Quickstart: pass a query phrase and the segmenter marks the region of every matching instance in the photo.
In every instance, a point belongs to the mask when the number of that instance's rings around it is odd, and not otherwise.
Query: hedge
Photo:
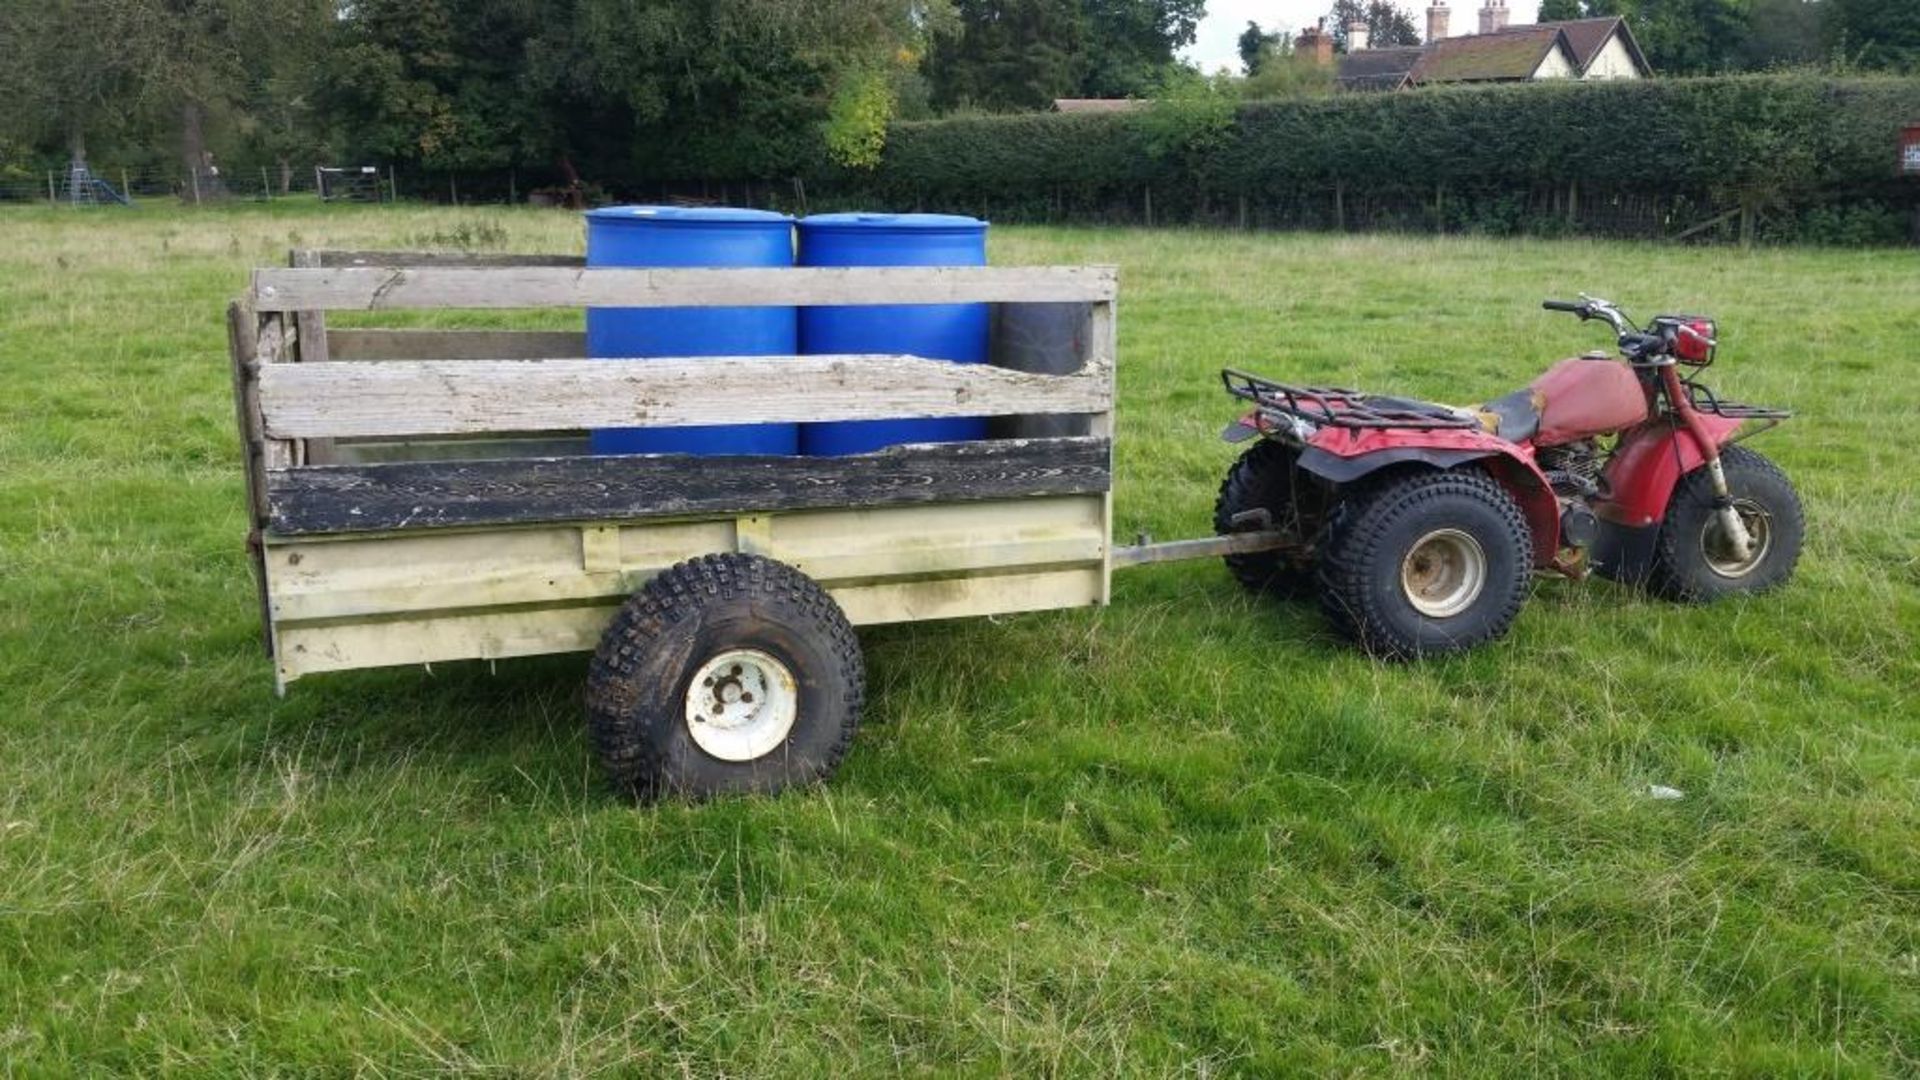
[[[1795,234],[1806,215],[1882,207],[1880,232],[1902,230],[1900,212],[1920,204],[1920,180],[1894,176],[1898,129],[1920,120],[1920,79],[1867,79],[1774,75],[1597,83],[1550,83],[1438,89],[1237,105],[1206,101],[1163,102],[1134,113],[976,116],[897,124],[876,170],[823,173],[809,185],[832,201],[982,212],[1005,219],[1137,218],[1144,210],[1163,221],[1292,220],[1327,216],[1327,207],[1363,224],[1399,214],[1438,227],[1475,227],[1503,214],[1521,225],[1535,213],[1566,211],[1639,197],[1666,219],[1741,204],[1774,216],[1779,231]]]

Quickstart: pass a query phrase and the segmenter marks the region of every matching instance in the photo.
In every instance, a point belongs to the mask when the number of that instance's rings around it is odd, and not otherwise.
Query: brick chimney
[[[1357,19],[1347,23],[1347,52],[1352,53],[1363,51],[1369,47],[1370,35],[1370,29],[1368,24],[1365,20]]]
[[[1479,33],[1484,34],[1495,33],[1508,27],[1509,12],[1506,6],[1506,0],[1484,0],[1484,5],[1479,12]]]
[[[1447,38],[1449,30],[1450,11],[1444,0],[1437,0],[1434,4],[1427,9],[1427,23],[1426,42],[1431,43]]]
[[[1326,32],[1324,18],[1318,21],[1315,26],[1303,29],[1295,41],[1296,53],[1312,56],[1316,63],[1324,66],[1331,65],[1333,54],[1333,42],[1331,34]]]

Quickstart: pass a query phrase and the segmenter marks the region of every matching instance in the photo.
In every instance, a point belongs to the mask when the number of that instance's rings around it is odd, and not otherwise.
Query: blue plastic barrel
[[[746,209],[624,205],[587,212],[587,265],[591,267],[785,267],[793,264],[792,217],[778,213]],[[653,357],[797,355],[796,311],[791,307],[706,307],[702,308],[589,308],[586,317],[587,353],[590,358],[617,360]],[[590,433],[591,450],[598,454],[670,453],[719,454],[796,454],[797,426],[789,424],[595,430]]]
[[[988,358],[990,309],[984,304],[802,307],[799,318],[802,354],[908,354],[963,363],[984,363]],[[932,214],[839,213],[808,216],[798,222],[800,266],[984,266],[987,223],[970,217]],[[978,418],[940,418],[819,423],[801,425],[801,450],[808,455],[833,456],[862,453],[905,443],[962,441],[986,438],[986,421]]]

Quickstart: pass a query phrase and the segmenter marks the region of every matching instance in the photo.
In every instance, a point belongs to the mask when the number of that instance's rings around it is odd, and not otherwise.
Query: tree
[[[1205,0],[1081,0],[1086,45],[1081,93],[1093,97],[1143,96],[1154,92],[1167,79],[1169,69],[1175,65],[1177,51],[1192,42],[1205,8]]]
[[[1319,63],[1314,57],[1294,51],[1290,38],[1282,34],[1276,46],[1269,50],[1257,73],[1241,81],[1240,89],[1242,98],[1250,101],[1330,96],[1335,88],[1333,67]]]
[[[1626,16],[1638,41],[1655,71],[1662,74],[1705,74],[1738,68],[1741,48],[1748,37],[1750,0],[1582,0],[1577,17]]]
[[[917,63],[925,27],[943,16],[943,9],[907,0],[574,0],[570,18],[542,15],[547,24],[520,53],[523,73],[513,84],[543,120],[538,130],[519,125],[514,134],[525,151],[564,155],[596,170],[653,177],[750,178],[791,174],[820,161],[830,140],[843,159],[869,161],[875,153],[876,118],[882,136],[898,65]],[[527,0],[488,0],[527,8]]]
[[[319,120],[301,104],[309,80],[294,73],[311,69],[334,13],[332,0],[285,0],[267,5],[239,0],[48,0],[0,6],[0,51],[10,58],[0,69],[0,122],[17,136],[43,146],[59,142],[75,165],[87,161],[90,140],[118,137],[151,146],[164,142],[167,129],[177,133],[179,153],[202,194],[218,189],[209,170],[210,123],[232,144],[252,131],[276,131],[282,143]]]
[[[28,144],[59,143],[76,165],[86,163],[90,141],[128,129],[151,67],[157,59],[144,33],[150,9],[144,0],[47,0],[0,5],[0,54],[8,58],[0,68],[0,127]]]
[[[1250,77],[1258,74],[1268,53],[1274,50],[1285,37],[1281,32],[1265,32],[1257,22],[1249,21],[1237,41],[1238,50],[1242,63],[1243,72]]]
[[[1829,8],[1829,33],[1837,49],[1852,61],[1864,67],[1907,72],[1920,72],[1920,5],[1911,0],[1824,0],[1823,6]]]
[[[928,73],[936,106],[944,110],[967,106],[996,110],[1043,108],[1055,98],[1078,95],[1081,82],[1080,55],[1085,45],[1085,26],[1076,0],[956,0],[953,24],[935,35],[929,56]]]
[[[1348,24],[1363,21],[1368,27],[1370,48],[1420,45],[1420,33],[1409,16],[1389,0],[1336,0],[1326,20],[1337,52],[1348,52]]]
[[[936,105],[944,109],[970,106],[997,110],[1042,108],[1057,97],[1143,97],[1155,94],[1173,73],[1178,49],[1192,42],[1205,0],[954,0],[952,22],[934,32],[927,71]]]
[[[1812,64],[1821,61],[1826,48],[1825,17],[1832,4],[1806,0],[1754,0],[1749,14],[1747,36],[1738,49],[1736,66],[1744,70],[1763,70],[1771,67]]]
[[[413,163],[434,169],[460,170],[501,168],[544,155],[551,146],[551,121],[560,111],[554,97],[533,86],[528,68],[532,40],[552,30],[570,31],[581,10],[572,4],[551,5],[539,12],[520,0],[355,0],[338,26],[334,57],[325,83],[328,108],[351,135],[350,153],[356,157]]]
[[[1543,23],[1547,22],[1576,20],[1586,17],[1587,13],[1583,11],[1580,0],[1541,0],[1536,21]]]

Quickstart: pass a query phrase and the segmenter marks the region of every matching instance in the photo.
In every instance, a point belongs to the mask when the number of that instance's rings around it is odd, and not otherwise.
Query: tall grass
[[[0,1055],[7,1072],[817,1074],[829,1072],[1911,1074],[1920,1069],[1920,521],[1915,482],[1920,253],[1683,250],[1621,245],[1184,232],[999,230],[996,262],[1118,263],[1123,273],[1118,531],[1198,535],[1232,451],[1214,438],[1234,410],[1212,377],[1223,363],[1465,402],[1518,386],[1552,359],[1606,342],[1536,302],[1586,288],[1632,307],[1714,313],[1724,326],[1718,389],[1801,412],[1755,444],[1790,471],[1809,505],[1809,549],[1796,583],[1775,597],[1694,610],[1601,583],[1541,582],[1510,639],[1468,657],[1380,667],[1333,643],[1310,610],[1247,600],[1208,563],[1128,571],[1107,610],[869,630],[870,721],[831,787],[778,799],[631,808],[604,795],[581,736],[580,657],[317,677],[275,701],[240,543],[244,525],[220,308],[251,266],[281,262],[289,245],[378,247],[451,236],[505,250],[579,250],[578,219],[553,212],[283,206],[192,213],[8,211],[0,216]]]

